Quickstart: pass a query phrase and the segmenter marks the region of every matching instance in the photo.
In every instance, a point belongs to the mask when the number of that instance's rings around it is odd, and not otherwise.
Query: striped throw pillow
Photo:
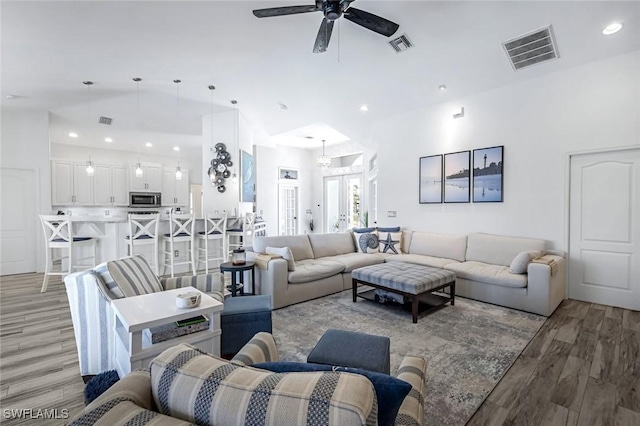
[[[107,262],[105,267],[96,268],[96,272],[100,275],[104,281],[108,289],[118,298],[125,297],[129,297],[163,291],[162,286],[158,278],[142,256],[138,255]]]
[[[182,344],[165,350],[150,363],[152,395],[160,413],[201,425],[244,424],[258,425],[335,424],[343,426],[356,425],[377,425],[377,402],[373,386],[367,378],[349,373],[333,372],[277,373],[234,365],[225,360],[210,355],[190,345]]]

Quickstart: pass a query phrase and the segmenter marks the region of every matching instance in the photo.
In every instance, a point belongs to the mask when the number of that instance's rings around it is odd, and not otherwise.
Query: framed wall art
[[[503,202],[503,187],[504,183],[503,172],[503,145],[480,149],[473,150],[473,203],[492,202]]]
[[[470,151],[463,151],[461,152],[449,153],[444,155],[444,169],[443,190],[445,203],[468,203],[470,200]]]
[[[284,180],[297,180],[298,178],[298,170],[287,168],[281,168],[283,167],[279,168],[279,179]]]
[[[241,202],[255,202],[255,178],[254,171],[253,156],[242,149],[241,154],[241,176],[240,199]]]
[[[420,157],[419,162],[419,203],[423,204],[434,203],[442,203],[443,199],[442,194],[442,155],[434,155],[432,156]]]

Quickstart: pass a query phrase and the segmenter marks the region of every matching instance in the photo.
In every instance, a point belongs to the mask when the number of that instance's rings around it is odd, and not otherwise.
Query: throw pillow
[[[386,374],[361,369],[345,367],[338,367],[320,364],[292,362],[269,362],[252,365],[253,367],[271,371],[276,373],[295,372],[324,371],[332,371],[347,372],[362,375],[368,378],[374,386],[378,402],[378,425],[383,426],[390,425],[394,425],[397,414],[402,403],[413,387],[409,383]]]
[[[398,231],[379,231],[380,252],[384,253],[395,254],[402,254],[401,248],[402,240],[402,232]],[[398,228],[379,228],[382,229],[400,229]]]
[[[530,262],[535,259],[542,255],[542,251],[526,251],[518,254],[512,261],[509,267],[509,272],[515,274],[523,274],[527,272],[527,268]]]
[[[106,274],[98,270],[96,271],[104,281],[108,288],[111,280],[113,281],[121,294],[125,297],[129,297],[163,291],[163,288],[158,278],[144,258],[140,254],[135,256],[107,262],[106,267]]]
[[[375,231],[376,229],[375,227],[357,228],[352,228],[352,229],[354,233],[371,233]]]
[[[374,253],[378,252],[379,242],[377,233],[374,231],[360,232],[356,232],[356,228],[354,228],[353,236],[354,238],[355,244],[359,253]],[[365,229],[364,227],[359,229]],[[374,229],[372,228],[366,228],[369,229]]]
[[[278,255],[287,261],[288,271],[295,271],[295,261],[291,249],[288,247],[266,247],[264,251],[268,254]]]
[[[396,226],[398,227],[383,227],[377,228],[378,232],[400,232],[400,226]]]

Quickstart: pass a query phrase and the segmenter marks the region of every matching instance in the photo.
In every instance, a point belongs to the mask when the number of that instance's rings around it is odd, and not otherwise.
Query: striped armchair
[[[192,346],[183,344],[169,348],[152,361],[148,371],[136,370],[117,383],[89,405],[69,425],[102,424],[141,424],[145,422],[170,425],[203,424],[252,424],[272,425],[295,424],[334,425],[377,425],[378,402],[372,382],[363,376],[346,372],[324,371],[297,373],[275,373],[250,366],[262,362],[277,361],[278,355],[274,339],[270,333],[258,333],[230,362],[207,354]],[[405,398],[395,419],[394,425],[423,425],[423,403],[425,388],[426,362],[422,357],[407,356],[401,364],[397,377],[411,384],[412,389]]]
[[[157,278],[143,257],[138,255],[104,263],[92,269],[70,274],[64,280],[67,292],[78,353],[80,372],[82,376],[94,375],[115,368],[114,359],[114,314],[110,305],[113,299],[191,286],[210,295],[220,301],[224,301],[223,286],[218,273],[170,278]],[[118,279],[119,285],[115,284]]]

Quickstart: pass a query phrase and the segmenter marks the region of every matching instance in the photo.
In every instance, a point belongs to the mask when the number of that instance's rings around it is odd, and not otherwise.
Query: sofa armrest
[[[220,273],[212,273],[205,275],[205,274],[194,276],[186,276],[170,278],[161,278],[160,281],[164,290],[168,290],[192,286],[203,292],[208,294],[215,298],[220,302],[224,302],[224,291]]]
[[[286,260],[281,258],[276,258],[268,261],[266,269],[260,268],[255,268],[257,287],[259,294],[267,294],[271,295],[271,308],[276,309],[286,304],[285,297],[288,284],[288,265]]]
[[[395,422],[396,425],[413,425],[422,426],[424,419],[424,401],[426,378],[427,362],[423,357],[415,356],[406,356],[401,363],[396,377],[411,384],[412,388],[410,392],[405,398],[398,412]]]
[[[71,315],[78,355],[80,374],[84,376],[97,374],[114,368],[113,354],[114,350],[114,317],[110,301],[105,295],[101,286],[102,282],[99,276],[89,270],[68,275],[64,279]]]
[[[548,260],[553,260],[553,264],[548,264],[531,262],[528,266],[527,271],[528,278],[527,289],[529,296],[538,307],[537,312],[541,313],[546,316],[550,316],[565,297],[566,293],[566,261],[564,257],[560,256],[547,254],[541,259]]]
[[[230,361],[234,364],[244,366],[250,366],[258,363],[279,361],[279,357],[276,344],[274,338],[270,333],[260,332],[255,335]]]

